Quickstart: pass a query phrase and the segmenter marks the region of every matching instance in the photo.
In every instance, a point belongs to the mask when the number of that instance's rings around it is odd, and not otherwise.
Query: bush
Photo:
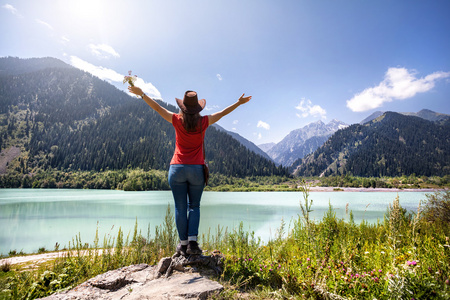
[[[423,212],[423,217],[426,221],[431,222],[449,225],[450,223],[450,190],[447,190],[443,192],[437,192],[433,194],[427,194],[427,200],[424,207]]]

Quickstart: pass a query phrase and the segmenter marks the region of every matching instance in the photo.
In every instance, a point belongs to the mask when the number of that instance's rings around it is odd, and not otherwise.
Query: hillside
[[[15,146],[21,149],[16,169],[25,174],[48,168],[67,170],[84,170],[93,171],[134,168],[167,170],[174,148],[174,129],[143,102],[129,96],[108,83],[55,59],[39,59],[23,60],[15,58],[2,58],[0,62],[0,69],[12,75],[0,75],[0,146],[2,150]],[[212,127],[207,130],[205,139],[206,155],[211,171],[228,176],[242,177],[256,175],[287,175],[287,170],[276,166],[273,162],[249,150],[228,134]],[[160,102],[171,111],[177,111],[176,107]]]
[[[346,174],[358,176],[399,176],[412,174],[430,176],[434,175],[441,176],[450,175],[450,118],[440,122],[432,122],[416,116],[408,116],[392,112],[387,112],[363,125],[355,124],[345,129],[338,131],[320,148],[303,159],[296,162],[293,166],[294,173],[301,176],[337,175]]]

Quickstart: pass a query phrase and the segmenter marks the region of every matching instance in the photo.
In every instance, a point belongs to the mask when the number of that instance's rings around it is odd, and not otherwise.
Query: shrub
[[[423,217],[426,221],[444,224],[450,224],[450,190],[447,190],[443,192],[437,192],[433,194],[427,194],[427,200],[424,207],[423,212]]]

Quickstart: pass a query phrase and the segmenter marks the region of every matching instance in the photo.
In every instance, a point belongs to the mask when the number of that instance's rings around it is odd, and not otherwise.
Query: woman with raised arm
[[[200,217],[200,202],[205,183],[203,168],[204,162],[203,149],[205,132],[208,126],[215,123],[241,105],[248,102],[252,97],[242,95],[237,102],[222,110],[213,114],[201,117],[200,113],[206,105],[205,99],[199,100],[195,91],[186,91],[183,100],[176,98],[176,102],[180,109],[178,114],[170,112],[144,93],[139,87],[134,86],[130,86],[129,91],[134,94],[141,97],[153,109],[160,114],[162,118],[171,123],[175,129],[176,137],[175,151],[170,164],[168,179],[174,199],[175,205],[175,220],[180,241],[176,250],[180,255],[197,255],[203,253],[198,245],[197,240]]]

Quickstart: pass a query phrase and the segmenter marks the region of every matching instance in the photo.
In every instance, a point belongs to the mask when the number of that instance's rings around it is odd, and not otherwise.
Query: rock
[[[209,279],[206,276],[213,274],[218,274],[222,271],[223,257],[219,251],[210,256],[197,255],[188,257],[184,257],[176,254],[172,257],[165,258],[161,259],[157,266],[150,266],[146,264],[133,265],[106,272],[91,279],[68,291],[55,294],[42,299],[50,300],[83,299],[87,300],[102,299],[107,299],[111,300],[118,299],[169,299],[173,300],[188,299],[205,299],[213,293],[220,292],[224,287],[217,282]]]

